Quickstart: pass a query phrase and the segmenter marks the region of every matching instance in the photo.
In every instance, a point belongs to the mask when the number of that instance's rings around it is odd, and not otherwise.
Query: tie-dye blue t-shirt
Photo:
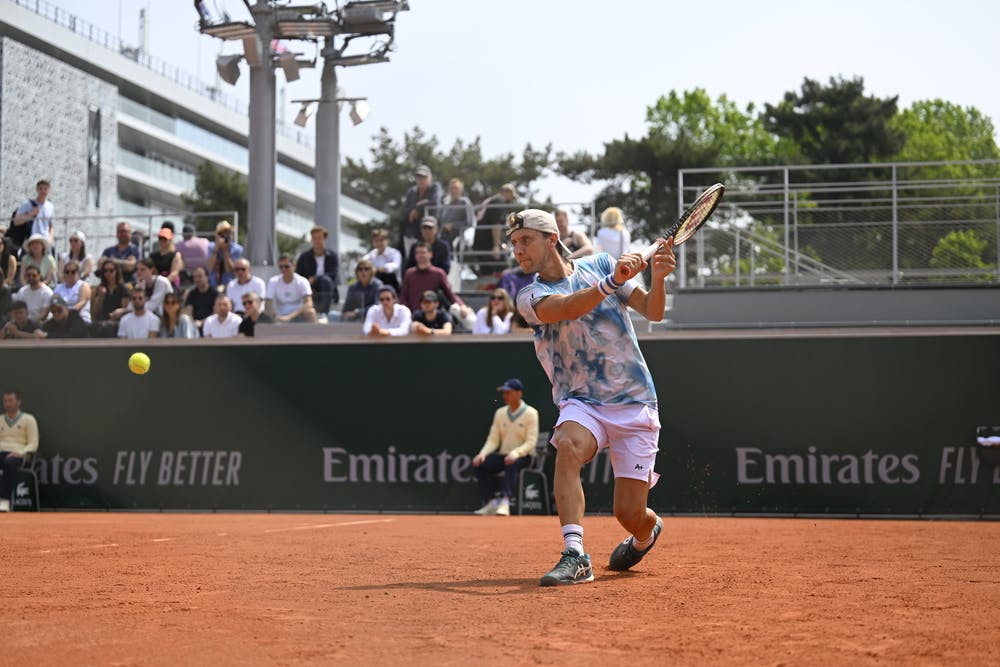
[[[539,279],[520,290],[517,296],[517,308],[534,331],[534,343],[539,361],[552,383],[555,403],[571,398],[594,404],[642,403],[656,409],[657,399],[652,379],[639,347],[627,307],[628,300],[637,283],[629,281],[615,293],[603,300],[596,308],[577,319],[545,324],[540,321],[534,310],[534,305],[547,296],[555,294],[568,295],[596,284],[613,272],[615,261],[606,252],[574,260],[572,273],[565,279],[551,283]]]

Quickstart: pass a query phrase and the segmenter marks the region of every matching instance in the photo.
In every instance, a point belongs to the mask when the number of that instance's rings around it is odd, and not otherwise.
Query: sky
[[[389,63],[337,70],[344,95],[367,97],[372,110],[366,122],[353,127],[344,111],[341,127],[341,156],[368,160],[372,136],[384,126],[397,141],[417,125],[448,149],[457,138],[469,142],[479,136],[486,158],[552,143],[555,151],[600,153],[606,141],[645,134],[645,111],[662,95],[702,88],[714,99],[723,94],[739,105],[777,103],[787,91],[798,91],[805,77],[826,82],[832,77],[864,77],[866,93],[880,97],[898,96],[900,110],[919,100],[939,98],[964,107],[974,107],[1000,124],[1000,89],[998,85],[1000,4],[989,0],[754,0],[717,0],[713,3],[667,0],[409,0],[410,10],[397,16],[395,48]],[[241,53],[239,42],[227,44],[196,32],[196,13],[190,0],[47,0],[132,44],[139,41],[139,9],[149,10],[149,53],[211,83],[216,82],[215,59],[220,52]],[[587,201],[597,188],[553,177],[539,183],[539,197],[565,203]],[[289,85],[277,74],[285,101],[319,96],[319,68]],[[216,16],[225,9],[235,21],[250,19],[243,0],[205,0]],[[221,84],[227,91],[248,98],[246,66],[236,87]],[[289,101],[283,107],[289,125],[299,108]],[[295,5],[312,5],[316,0],[298,0]]]

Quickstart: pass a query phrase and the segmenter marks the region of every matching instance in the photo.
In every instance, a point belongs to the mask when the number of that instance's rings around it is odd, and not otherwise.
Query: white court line
[[[301,525],[292,527],[264,530],[265,534],[303,530],[319,529],[323,528],[349,526],[378,523],[392,522],[394,519],[375,519],[373,520],[363,520],[337,523],[313,524]]]

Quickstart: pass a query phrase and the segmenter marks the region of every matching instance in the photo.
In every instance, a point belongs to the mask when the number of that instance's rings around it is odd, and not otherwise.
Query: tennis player
[[[660,427],[655,389],[626,308],[630,306],[652,322],[663,318],[666,298],[664,280],[676,268],[671,242],[663,240],[651,259],[651,287],[648,292],[628,276],[637,276],[647,265],[639,253],[624,253],[617,261],[605,252],[570,261],[553,215],[535,208],[508,215],[507,230],[516,261],[526,273],[538,272],[537,280],[519,291],[517,309],[533,329],[537,356],[553,385],[553,397],[560,413],[551,442],[557,449],[554,488],[565,547],[556,566],[541,578],[541,586],[583,583],[594,579],[590,556],[584,551],[582,520],[586,509],[580,469],[603,448],[608,448],[615,476],[614,509],[616,518],[630,535],[610,555],[609,569],[626,570],[638,563],[655,543],[662,529],[662,520],[646,505],[648,492],[659,476],[653,471]]]

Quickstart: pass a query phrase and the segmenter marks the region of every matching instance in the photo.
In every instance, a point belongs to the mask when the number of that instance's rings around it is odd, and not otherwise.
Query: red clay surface
[[[537,579],[557,561],[561,544],[556,517],[339,515],[14,513],[0,516],[0,562],[4,563],[2,665],[287,665],[652,664],[885,665],[1000,664],[1000,523],[784,519],[668,518],[658,545],[632,573],[611,573],[605,567],[610,550],[624,535],[612,517],[587,517],[585,543],[595,562],[596,582],[571,587],[539,588]]]

